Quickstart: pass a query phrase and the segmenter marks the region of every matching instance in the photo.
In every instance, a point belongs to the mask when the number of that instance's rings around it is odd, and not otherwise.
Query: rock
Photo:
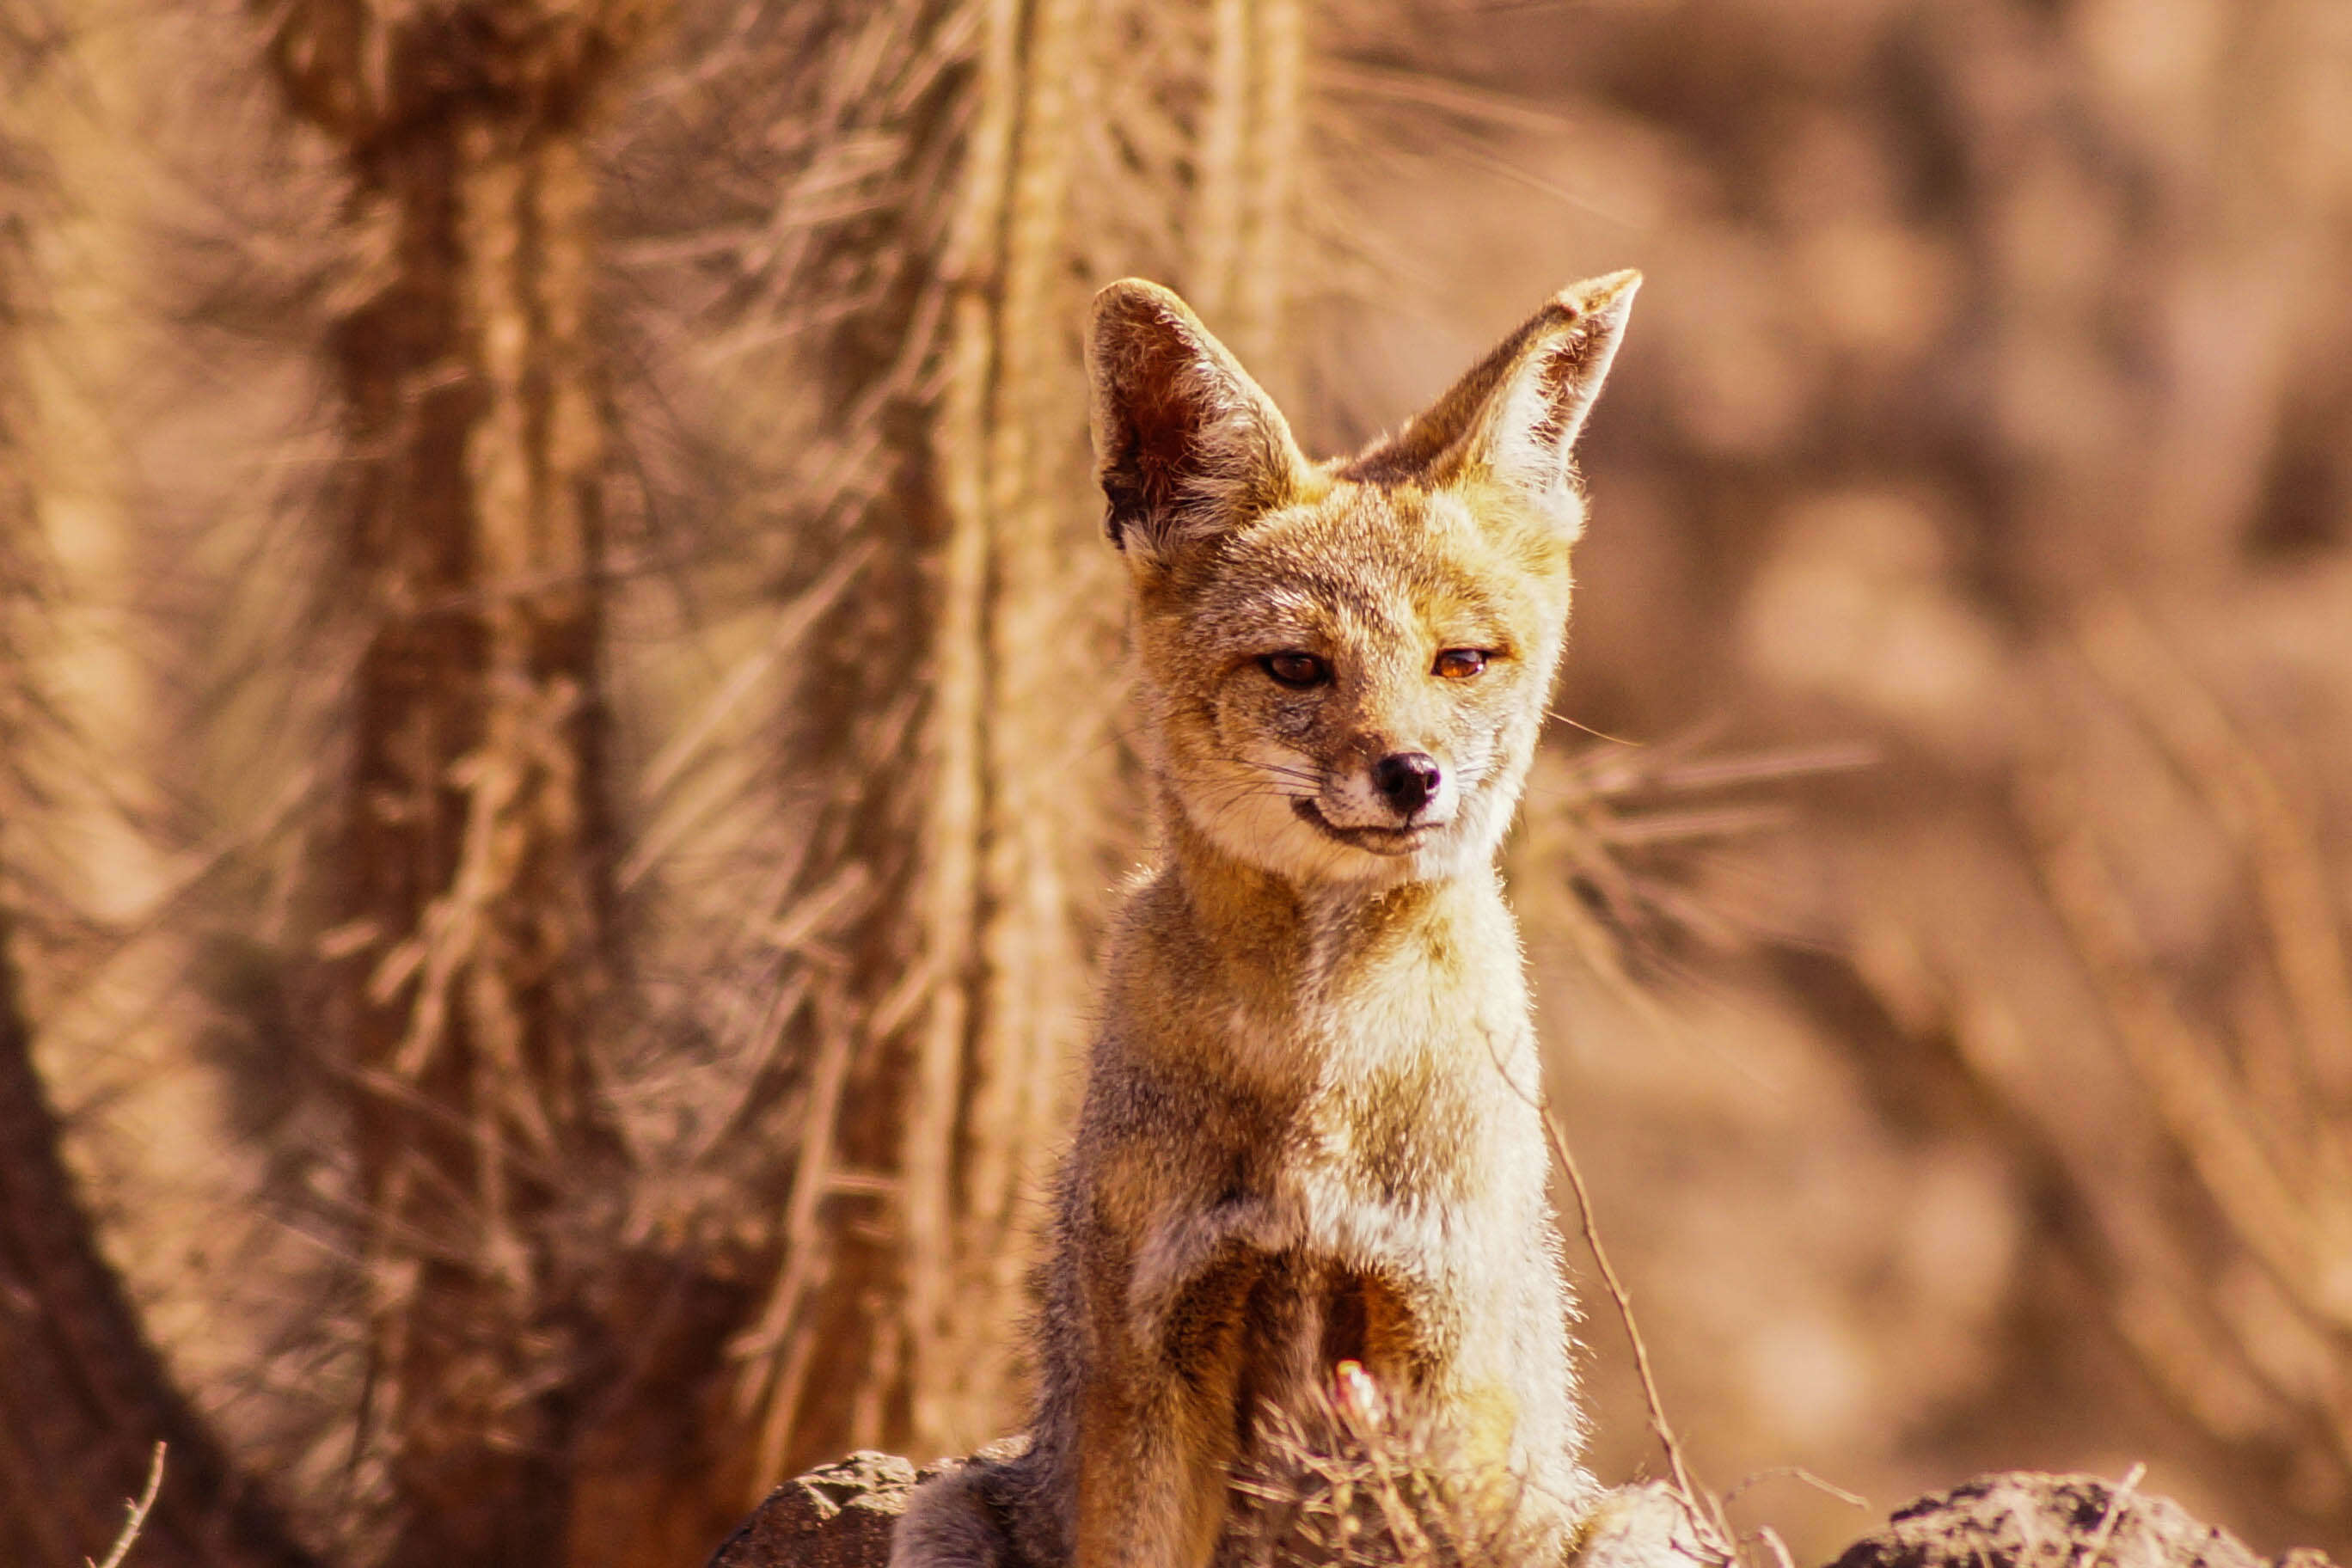
[[[750,1518],[713,1555],[708,1568],[887,1568],[892,1531],[917,1483],[935,1471],[920,1471],[902,1457],[861,1450],[838,1462],[775,1487]]]
[[[1855,1542],[1839,1557],[1833,1568],[2331,1568],[2324,1553],[2301,1549],[2267,1561],[2222,1531],[2200,1523],[2171,1500],[2093,1476],[2006,1472],[1979,1477],[1948,1492],[1923,1497],[1891,1515],[1888,1528]]]

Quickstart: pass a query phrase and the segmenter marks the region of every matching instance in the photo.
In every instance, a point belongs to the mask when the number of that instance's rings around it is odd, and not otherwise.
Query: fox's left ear
[[[1275,404],[1171,290],[1131,278],[1106,287],[1095,300],[1087,345],[1098,478],[1108,500],[1107,529],[1115,544],[1140,558],[1160,560],[1295,500],[1306,485],[1308,468]]]
[[[1421,416],[1342,468],[1340,478],[1375,482],[1412,479],[1434,485],[1477,474],[1521,494],[1539,514],[1553,518],[1571,538],[1581,530],[1583,509],[1570,459],[1573,447],[1611,366],[1642,278],[1638,271],[1625,270],[1571,285],[1549,302]]]

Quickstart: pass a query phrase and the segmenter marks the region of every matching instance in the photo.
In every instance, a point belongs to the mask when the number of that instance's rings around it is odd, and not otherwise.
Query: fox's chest
[[[1331,1075],[1301,1117],[1292,1174],[1300,1184],[1363,1207],[1456,1205],[1475,1200],[1490,1174],[1497,1110],[1489,1088],[1466,1072],[1459,1041],[1430,1039],[1395,1058],[1344,1067]]]
[[[1483,977],[1478,984],[1431,984],[1433,964],[1399,964],[1381,978],[1385,984],[1360,986],[1342,1003],[1316,1009],[1302,1020],[1319,1068],[1307,1119],[1316,1150],[1365,1191],[1433,1194],[1456,1188],[1475,1166],[1490,1157],[1493,1140],[1520,1132],[1521,1111],[1540,1101],[1533,1034],[1515,971]]]

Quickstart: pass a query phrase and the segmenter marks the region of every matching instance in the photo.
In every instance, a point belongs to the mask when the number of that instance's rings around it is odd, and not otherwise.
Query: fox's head
[[[1572,286],[1547,304],[1419,417],[1353,458],[1307,462],[1275,405],[1172,291],[1130,279],[1097,297],[1088,341],[1094,437],[1110,534],[1130,563],[1147,728],[1146,756],[1171,808],[1227,855],[1295,882],[1421,880],[1489,863],[1517,804],[1560,658],[1570,598],[1570,556],[1585,512],[1570,450],[1612,363],[1640,277],[1625,271]]]

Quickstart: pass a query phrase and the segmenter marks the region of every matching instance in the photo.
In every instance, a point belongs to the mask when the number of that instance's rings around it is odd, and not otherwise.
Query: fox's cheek
[[[1450,771],[1466,788],[1484,781],[1502,747],[1510,715],[1482,707],[1460,713],[1446,728],[1441,742],[1443,758],[1450,763]]]
[[[1307,698],[1276,699],[1264,692],[1236,692],[1221,706],[1218,727],[1223,740],[1236,748],[1268,737],[1295,749],[1308,750],[1320,727],[1320,705]]]
[[[1309,749],[1319,730],[1318,715],[1310,710],[1287,709],[1277,711],[1270,727],[1276,734],[1287,743],[1301,749]]]

